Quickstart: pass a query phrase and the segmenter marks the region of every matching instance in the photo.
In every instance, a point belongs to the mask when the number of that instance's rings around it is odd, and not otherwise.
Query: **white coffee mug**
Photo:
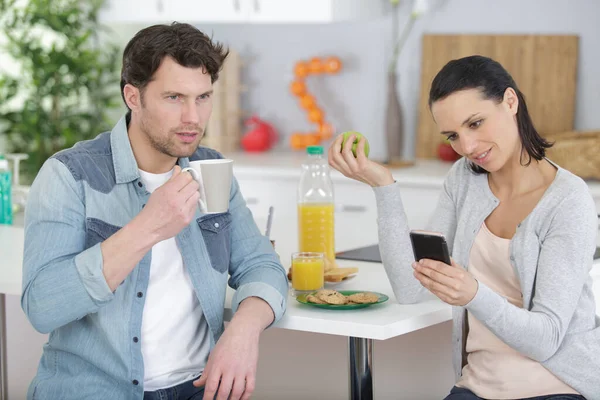
[[[227,212],[229,208],[230,193],[233,174],[233,160],[229,159],[209,159],[207,160],[190,161],[190,167],[183,168],[181,172],[189,172],[195,180],[199,183],[201,196],[199,201],[202,212],[207,214],[222,213]]]

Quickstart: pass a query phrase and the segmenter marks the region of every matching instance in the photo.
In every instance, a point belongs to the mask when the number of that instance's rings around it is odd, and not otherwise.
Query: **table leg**
[[[373,400],[372,364],[373,356],[373,340],[363,338],[349,337],[349,363],[350,369],[349,373],[350,393],[350,400]]]
[[[6,330],[6,313],[5,294],[0,293],[0,400],[7,400],[7,359]]]

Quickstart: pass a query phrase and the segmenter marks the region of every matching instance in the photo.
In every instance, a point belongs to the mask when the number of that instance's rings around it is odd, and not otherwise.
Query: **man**
[[[36,376],[29,389],[28,399],[229,399],[248,399],[254,390],[260,332],[282,316],[286,308],[287,276],[268,239],[260,234],[234,180],[231,188],[229,212],[218,214],[201,214],[198,207],[199,187],[189,174],[180,170],[196,159],[222,158],[218,152],[199,146],[212,108],[212,86],[228,52],[191,25],[174,23],[149,27],[137,33],[124,49],[121,88],[128,112],[111,131],[56,154],[45,163],[32,186],[26,216],[22,307],[32,324],[39,332],[50,333]],[[235,315],[224,331],[223,310],[227,283],[236,290],[232,305]]]

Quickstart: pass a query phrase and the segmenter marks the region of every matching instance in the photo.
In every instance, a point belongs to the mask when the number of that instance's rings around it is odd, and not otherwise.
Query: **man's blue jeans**
[[[144,396],[143,400],[202,400],[204,393],[204,387],[195,387],[193,384],[194,379],[172,387],[150,392],[144,392]]]

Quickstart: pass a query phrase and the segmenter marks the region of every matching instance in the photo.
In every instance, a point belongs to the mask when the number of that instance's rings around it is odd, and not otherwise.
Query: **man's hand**
[[[175,166],[173,176],[163,185],[152,193],[147,204],[138,215],[121,229],[101,244],[101,248],[103,259],[103,274],[111,291],[115,291],[142,258],[156,243],[174,236],[190,223],[195,213],[199,197],[198,184],[189,173],[181,173],[180,166]]]
[[[205,369],[199,379],[193,382],[196,387],[205,386],[204,395],[204,400],[213,400],[217,394],[217,400],[244,400],[249,399],[255,388],[260,333],[273,321],[274,317],[271,307],[261,299],[250,296],[241,303],[236,313],[210,355]]]
[[[467,271],[462,268],[452,260],[452,266],[446,264],[438,261],[428,259],[424,259],[417,262],[413,263],[414,273],[415,278],[427,289],[443,301],[451,305],[458,306],[463,306],[469,303],[476,295],[478,288],[477,280]]]
[[[192,177],[190,173],[182,173],[180,166],[175,166],[172,177],[164,184],[152,193],[146,205],[136,218],[145,227],[145,231],[156,237],[158,242],[174,237],[176,235],[192,221],[198,206],[198,201],[200,196],[199,189],[199,185]]]

